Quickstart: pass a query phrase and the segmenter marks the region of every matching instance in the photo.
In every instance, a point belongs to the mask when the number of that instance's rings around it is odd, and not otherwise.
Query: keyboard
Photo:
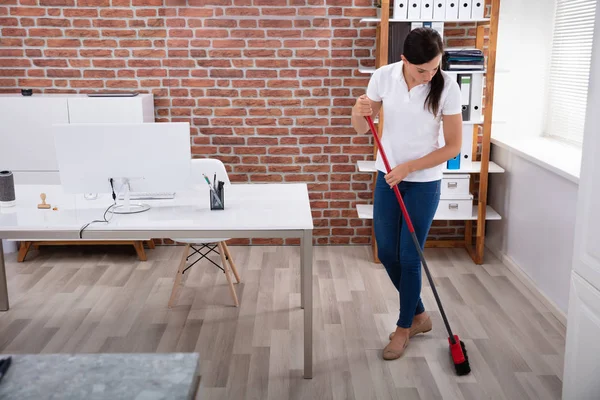
[[[130,192],[130,200],[153,200],[172,199],[176,196],[174,192]],[[124,200],[125,197],[124,194],[120,194],[118,197],[119,200]]]

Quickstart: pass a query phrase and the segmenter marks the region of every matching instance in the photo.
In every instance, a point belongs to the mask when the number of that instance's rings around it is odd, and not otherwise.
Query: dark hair
[[[412,64],[420,65],[429,62],[444,51],[442,38],[436,30],[426,27],[420,27],[411,31],[407,36],[404,42],[403,54],[406,59]],[[430,81],[430,91],[425,101],[425,104],[436,116],[439,109],[439,105],[444,86],[444,79],[440,70],[442,65]]]

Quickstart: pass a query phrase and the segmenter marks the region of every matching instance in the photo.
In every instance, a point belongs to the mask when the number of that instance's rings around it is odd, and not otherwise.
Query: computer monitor
[[[115,192],[118,196],[122,190],[126,193],[125,203],[113,208],[112,212],[123,213],[142,212],[150,207],[146,204],[130,204],[129,192],[173,192],[181,190],[187,186],[191,168],[190,125],[185,122],[166,123],[112,123],[58,124],[53,125],[54,142],[61,183],[64,191],[68,193],[111,193]]]

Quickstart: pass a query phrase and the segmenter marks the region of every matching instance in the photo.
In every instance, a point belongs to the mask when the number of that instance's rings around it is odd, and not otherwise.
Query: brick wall
[[[157,121],[190,121],[192,150],[195,155],[216,157],[225,161],[233,182],[308,182],[315,226],[315,242],[319,244],[353,244],[370,243],[371,222],[357,218],[354,204],[370,201],[372,174],[357,172],[356,161],[372,159],[373,147],[370,135],[356,135],[351,126],[350,112],[356,97],[364,92],[370,76],[358,73],[358,63],[375,57],[375,25],[360,24],[359,18],[376,15],[370,0],[253,0],[75,0],[3,0],[0,4],[0,92],[14,92],[22,88],[33,88],[35,92],[55,93],[128,90],[154,93]],[[453,24],[446,28],[447,45],[474,45],[474,26]],[[464,234],[464,224],[441,221],[432,230],[432,237],[449,238]],[[284,243],[277,240],[263,239],[252,243]]]

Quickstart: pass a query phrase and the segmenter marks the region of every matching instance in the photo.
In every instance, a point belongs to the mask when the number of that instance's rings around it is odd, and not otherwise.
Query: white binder
[[[460,166],[462,168],[470,168],[472,165],[472,159],[473,139],[474,125],[468,124],[462,124],[463,129],[462,136],[463,134],[460,157],[461,155]]]
[[[443,39],[444,35],[444,22],[433,22],[431,27],[438,32],[442,39]]]
[[[483,19],[484,17],[485,1],[481,0],[472,0],[472,5],[471,18],[474,19]]]
[[[458,12],[459,0],[446,0],[446,17],[445,19],[449,21],[458,19]]]
[[[446,0],[434,0],[433,3],[434,12],[433,13],[433,20],[438,21],[444,21],[446,18]]]
[[[435,1],[433,0],[421,0],[421,14],[420,18],[424,20],[432,20],[433,18],[433,6]]]
[[[394,0],[393,11],[392,18],[395,20],[407,20],[408,0]]]
[[[408,10],[408,19],[411,20],[416,20],[420,19],[421,11],[421,0],[408,0],[409,5]]]
[[[472,74],[471,86],[471,90],[470,119],[475,122],[481,121],[482,117],[483,88],[484,74]]]
[[[470,20],[471,16],[472,0],[459,0],[458,5],[459,3],[459,13],[458,18],[461,20]]]

